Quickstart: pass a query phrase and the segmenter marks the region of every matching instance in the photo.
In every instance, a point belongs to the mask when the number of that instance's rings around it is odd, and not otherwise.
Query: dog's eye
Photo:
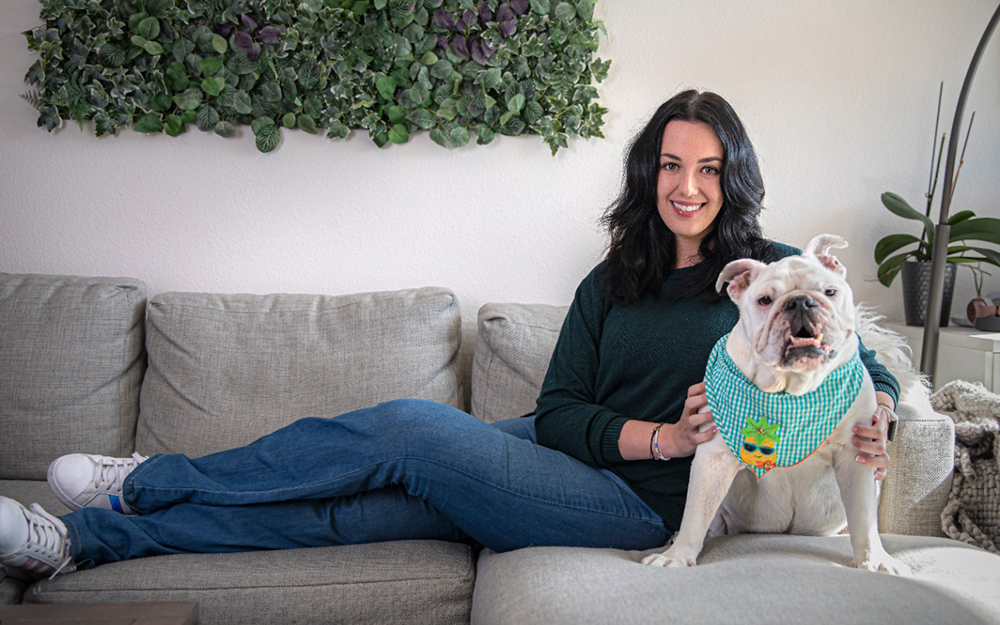
[[[767,306],[771,304],[773,300],[770,296],[762,296],[762,297],[758,299],[758,303],[763,306]]]
[[[837,293],[837,289],[833,288],[829,288],[824,291],[825,296],[830,297],[834,297]]]

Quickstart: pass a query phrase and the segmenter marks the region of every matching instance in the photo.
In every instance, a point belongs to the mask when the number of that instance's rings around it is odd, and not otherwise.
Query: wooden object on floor
[[[196,625],[198,620],[198,604],[194,602],[153,602],[148,603],[98,604],[40,604],[0,606],[0,625]]]

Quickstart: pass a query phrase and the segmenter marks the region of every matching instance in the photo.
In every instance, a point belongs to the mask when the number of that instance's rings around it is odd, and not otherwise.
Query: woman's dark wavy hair
[[[660,106],[642,131],[632,140],[627,151],[622,189],[614,203],[608,207],[601,220],[610,236],[601,286],[605,296],[615,303],[627,305],[648,294],[656,294],[670,272],[675,258],[675,237],[658,214],[656,192],[663,132],[668,122],[676,119],[705,122],[713,128],[724,148],[721,182],[723,203],[712,230],[701,242],[699,252],[703,261],[693,267],[683,284],[666,295],[671,300],[692,296],[703,301],[715,301],[724,296],[715,291],[715,280],[726,263],[744,257],[762,258],[769,246],[762,236],[758,218],[763,207],[764,187],[755,152],[743,125],[729,103],[716,93],[688,90],[674,96]]]

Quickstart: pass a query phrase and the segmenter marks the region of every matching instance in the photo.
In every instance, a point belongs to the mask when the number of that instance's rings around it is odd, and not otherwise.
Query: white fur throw
[[[941,515],[943,531],[952,538],[997,553],[1000,540],[1000,396],[987,391],[982,385],[956,380],[946,385],[930,398],[935,410],[952,418],[955,422],[956,435],[955,452],[955,467],[949,500]]]

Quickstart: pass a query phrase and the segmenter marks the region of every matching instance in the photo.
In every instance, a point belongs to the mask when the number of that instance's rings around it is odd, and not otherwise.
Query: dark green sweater
[[[702,381],[708,356],[714,344],[737,324],[738,308],[727,298],[708,305],[689,298],[668,303],[664,296],[689,270],[684,268],[673,271],[664,283],[659,296],[646,296],[625,307],[610,303],[598,287],[602,263],[583,280],[565,319],[536,406],[537,443],[563,452],[592,466],[613,469],[674,531],[680,526],[692,457],[676,458],[667,462],[651,460],[625,461],[618,450],[618,438],[627,419],[673,423],[678,422],[689,387]],[[898,399],[899,383],[875,358],[874,353],[862,346],[861,357],[877,388]],[[775,242],[770,262],[802,251]]]

